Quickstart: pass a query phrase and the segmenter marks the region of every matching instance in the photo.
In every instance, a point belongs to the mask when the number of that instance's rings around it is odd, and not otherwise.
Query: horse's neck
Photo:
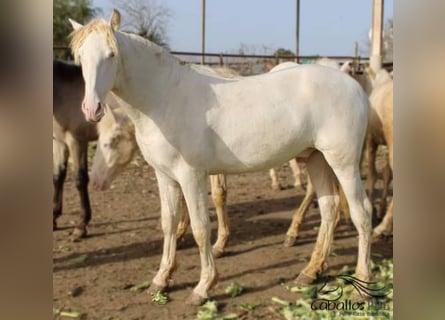
[[[186,67],[180,65],[178,60],[160,48],[152,44],[147,41],[136,39],[125,34],[117,34],[121,58],[119,70],[115,87],[113,91],[125,101],[132,106],[148,114],[155,108],[158,109],[170,104],[168,102],[172,95],[178,95],[183,87],[182,83],[189,81],[190,78],[196,78],[198,73]]]

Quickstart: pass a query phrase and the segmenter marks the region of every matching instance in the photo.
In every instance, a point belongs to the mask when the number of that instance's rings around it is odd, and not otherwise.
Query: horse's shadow
[[[232,235],[228,247],[229,254],[241,254],[230,250],[230,247],[257,239],[263,236],[274,236],[280,234],[284,235],[291,220],[291,214],[289,214],[289,219],[269,218],[267,216],[277,211],[288,211],[295,208],[298,201],[298,197],[288,197],[290,198],[254,201],[228,205],[228,212],[232,227]],[[125,261],[158,255],[162,254],[163,239],[160,231],[155,231],[159,233],[159,237],[152,241],[134,243],[102,250],[93,250],[86,252],[73,253],[61,258],[54,258],[54,272],[96,266],[104,264]],[[178,250],[184,250],[196,247],[196,244],[190,230],[186,234],[183,241],[178,244]],[[250,219],[258,215],[259,212],[262,218],[255,221],[255,232],[244,232],[244,230],[252,230],[252,224]],[[216,238],[216,225],[212,230],[212,239]],[[118,230],[113,233],[123,233],[127,230]],[[152,233],[156,227],[152,226],[149,228]],[[267,243],[256,247],[257,248],[267,246]],[[90,237],[95,237],[100,236],[92,233]],[[303,225],[302,231],[308,227]],[[255,247],[247,250],[255,250]],[[308,228],[312,228],[310,224]],[[105,236],[109,233],[101,235]]]

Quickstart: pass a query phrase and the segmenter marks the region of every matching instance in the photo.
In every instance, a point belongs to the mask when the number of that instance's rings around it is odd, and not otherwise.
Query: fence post
[[[224,65],[223,55],[222,52],[219,56],[219,61],[220,67],[223,67]]]

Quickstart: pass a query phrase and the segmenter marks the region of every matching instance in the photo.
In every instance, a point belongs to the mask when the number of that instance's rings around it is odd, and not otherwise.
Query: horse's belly
[[[308,114],[302,110],[298,113],[289,106],[276,106],[276,111],[272,105],[267,112],[263,111],[250,112],[248,107],[241,112],[238,111],[237,116],[221,113],[229,113],[233,110],[216,110],[207,114],[207,119],[210,127],[209,142],[212,146],[213,154],[210,171],[220,171],[225,169],[227,173],[232,172],[262,170],[281,164],[295,156],[300,152],[312,145],[312,129],[310,125],[311,121],[307,121]],[[219,119],[230,119],[230,121],[219,121]]]
[[[236,173],[250,171],[255,171],[267,169],[278,166],[294,157],[311,146],[310,139],[293,135],[285,137],[276,134],[272,134],[268,137],[264,137],[260,139],[251,138],[244,141],[241,139],[233,144],[225,144],[221,141],[215,146],[211,161],[208,162],[208,171],[212,173]]]

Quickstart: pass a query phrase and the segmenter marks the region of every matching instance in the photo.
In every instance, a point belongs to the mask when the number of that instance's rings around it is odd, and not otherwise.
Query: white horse
[[[187,203],[193,234],[198,245],[201,258],[201,277],[187,303],[201,305],[208,297],[208,291],[217,281],[218,276],[211,249],[206,180],[208,174],[237,173],[266,169],[285,162],[298,155],[307,157],[308,171],[318,196],[322,220],[315,248],[309,263],[296,279],[297,283],[311,283],[323,269],[331,247],[338,195],[334,177],[334,173],[343,187],[351,212],[351,217],[359,233],[356,277],[366,281],[370,279],[371,206],[365,194],[360,177],[359,168],[360,155],[367,127],[369,102],[365,93],[358,83],[340,71],[315,65],[309,65],[241,79],[226,79],[199,73],[187,66],[180,65],[180,61],[160,47],[138,36],[117,31],[120,24],[120,14],[115,9],[109,22],[97,19],[84,26],[72,21],[74,30],[71,45],[76,60],[81,62],[85,83],[85,97],[81,107],[88,121],[99,121],[104,113],[104,98],[110,90],[127,103],[127,112],[135,127],[137,142],[146,161],[155,169],[161,198],[161,217],[164,236],[164,246],[160,268],[152,282],[151,291],[164,290],[175,267],[176,247],[175,234],[180,215],[181,189]]]
[[[352,74],[353,68],[352,61],[348,60],[340,67],[336,61],[328,58],[321,58],[316,61],[316,65],[317,64],[337,69],[344,72],[348,74]],[[289,161],[289,167],[291,168],[294,178],[294,187],[298,189],[298,188],[302,188],[303,173],[297,161],[298,160],[294,158]],[[278,190],[283,189],[279,182],[277,172],[277,168],[272,168],[268,171],[272,181],[271,185],[273,190]],[[274,72],[286,69],[287,68],[295,67],[299,65],[299,63],[288,61],[275,65],[269,72]],[[307,204],[311,203],[312,199],[308,200]],[[306,186],[312,190],[313,190],[312,186]],[[296,232],[298,232],[298,227],[296,227]],[[310,184],[310,181],[307,182]],[[305,212],[306,210],[301,211]],[[296,233],[295,236],[296,239]]]

